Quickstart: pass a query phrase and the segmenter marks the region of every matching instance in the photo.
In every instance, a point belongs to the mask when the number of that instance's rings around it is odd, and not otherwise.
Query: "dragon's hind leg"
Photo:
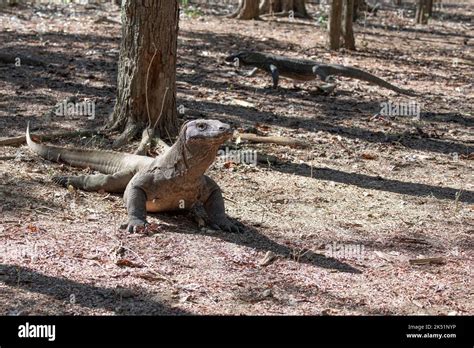
[[[71,185],[76,188],[88,191],[96,191],[103,190],[107,192],[120,193],[124,191],[128,183],[135,174],[131,171],[122,171],[111,175],[101,174],[93,175],[71,176],[56,176],[52,178],[54,182],[63,186],[67,187]]]

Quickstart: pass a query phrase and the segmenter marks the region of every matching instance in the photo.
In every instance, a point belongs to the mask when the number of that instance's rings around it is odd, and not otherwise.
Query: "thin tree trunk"
[[[121,6],[122,24],[122,37],[118,67],[117,98],[112,118],[109,124],[110,129],[123,130],[122,134],[115,143],[115,147],[121,146],[143,130],[147,128],[152,132],[156,129],[159,136],[172,136],[177,134],[178,128],[176,104],[176,55],[179,9],[177,0],[147,0],[143,1],[125,0]]]
[[[229,14],[229,18],[235,18],[244,20],[259,19],[259,0],[240,0],[239,5],[236,11],[230,15]]]
[[[344,29],[343,33],[344,37],[344,48],[351,50],[355,50],[355,42],[353,30],[353,18],[354,4],[354,0],[344,0],[345,9],[344,10]]]
[[[328,33],[329,37],[329,49],[336,50],[340,48],[341,26],[342,18],[342,0],[333,0],[330,11],[329,22],[329,29]]]
[[[433,7],[433,0],[427,0],[427,5],[426,3],[427,9],[427,11],[428,17],[432,17]]]
[[[360,0],[354,0],[353,13],[353,22],[354,22],[358,19],[359,15],[358,13],[359,9],[359,4]]]
[[[418,24],[427,24],[428,21],[427,0],[418,0],[417,5],[415,17],[417,25]]]

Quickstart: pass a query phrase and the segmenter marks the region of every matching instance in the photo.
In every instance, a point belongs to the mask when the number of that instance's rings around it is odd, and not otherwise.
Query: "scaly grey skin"
[[[89,168],[100,171],[105,174],[78,176],[53,176],[53,181],[64,186],[72,185],[77,188],[89,191],[103,190],[109,192],[124,192],[124,199],[128,214],[128,231],[133,232],[148,225],[146,218],[147,212],[160,212],[184,209],[189,210],[201,203],[208,216],[210,226],[215,229],[220,229],[231,232],[238,232],[239,228],[229,221],[225,213],[224,201],[219,186],[210,178],[203,174],[214,161],[220,145],[232,137],[232,131],[229,125],[216,120],[194,120],[184,124],[176,142],[161,155],[155,158],[115,152],[83,149],[72,149],[40,144],[33,141],[27,127],[26,136],[28,145],[34,152],[47,159],[58,162],[64,162],[76,167]]]
[[[413,91],[400,88],[378,77],[367,72],[353,67],[334,64],[325,64],[310,60],[298,59],[264,53],[249,51],[243,51],[226,57],[226,62],[236,62],[240,65],[244,66],[255,67],[253,73],[258,69],[263,70],[271,74],[274,88],[278,88],[279,76],[285,77],[300,81],[307,81],[315,79],[318,77],[325,82],[329,82],[332,76],[340,76],[353,78],[371,83],[394,91],[401,94],[414,95]],[[334,89],[335,85],[330,83],[325,89],[330,90]]]

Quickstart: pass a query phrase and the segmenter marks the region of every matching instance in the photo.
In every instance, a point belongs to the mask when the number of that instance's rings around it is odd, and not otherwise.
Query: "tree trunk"
[[[353,30],[353,18],[354,4],[354,0],[344,0],[344,6],[345,4],[344,13],[344,29],[343,33],[344,39],[344,48],[351,50],[355,50],[355,42]]]
[[[415,18],[417,24],[427,24],[428,20],[427,1],[428,0],[418,0],[417,5]]]
[[[302,18],[311,18],[307,11],[306,6],[306,0],[262,0],[260,6],[260,14],[277,14],[297,17]]]
[[[333,0],[330,11],[329,20],[329,29],[328,33],[329,37],[329,49],[336,50],[340,48],[341,26],[342,18],[342,0]]]
[[[122,36],[118,68],[117,89],[117,98],[112,118],[108,127],[113,130],[123,130],[122,134],[115,143],[115,148],[122,145],[146,128],[158,131],[159,136],[172,136],[177,134],[178,128],[176,104],[176,57],[179,9],[177,0],[146,0],[142,1],[126,0],[121,6],[122,26]]]
[[[427,9],[427,11],[428,17],[432,17],[433,7],[433,0],[427,0],[427,5],[426,3]]]
[[[259,19],[259,0],[240,0],[239,5],[237,9],[234,13],[229,16],[231,18],[235,18],[244,20]]]
[[[354,22],[358,19],[359,15],[359,4],[360,0],[354,0],[353,13],[353,22]]]

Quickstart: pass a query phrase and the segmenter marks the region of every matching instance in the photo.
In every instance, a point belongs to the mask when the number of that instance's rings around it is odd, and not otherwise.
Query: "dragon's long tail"
[[[347,66],[332,64],[320,64],[317,70],[324,75],[329,76],[331,75],[347,77],[365,81],[394,91],[401,94],[410,95],[417,95],[414,91],[406,89],[400,88],[372,74],[357,68]]]
[[[103,150],[83,149],[66,148],[57,146],[40,144],[32,140],[30,135],[28,122],[26,133],[27,143],[30,149],[37,154],[46,159],[57,162],[63,162],[75,167],[84,168],[90,168],[105,174],[112,174],[125,169],[138,169],[152,162],[153,158],[149,157]]]

